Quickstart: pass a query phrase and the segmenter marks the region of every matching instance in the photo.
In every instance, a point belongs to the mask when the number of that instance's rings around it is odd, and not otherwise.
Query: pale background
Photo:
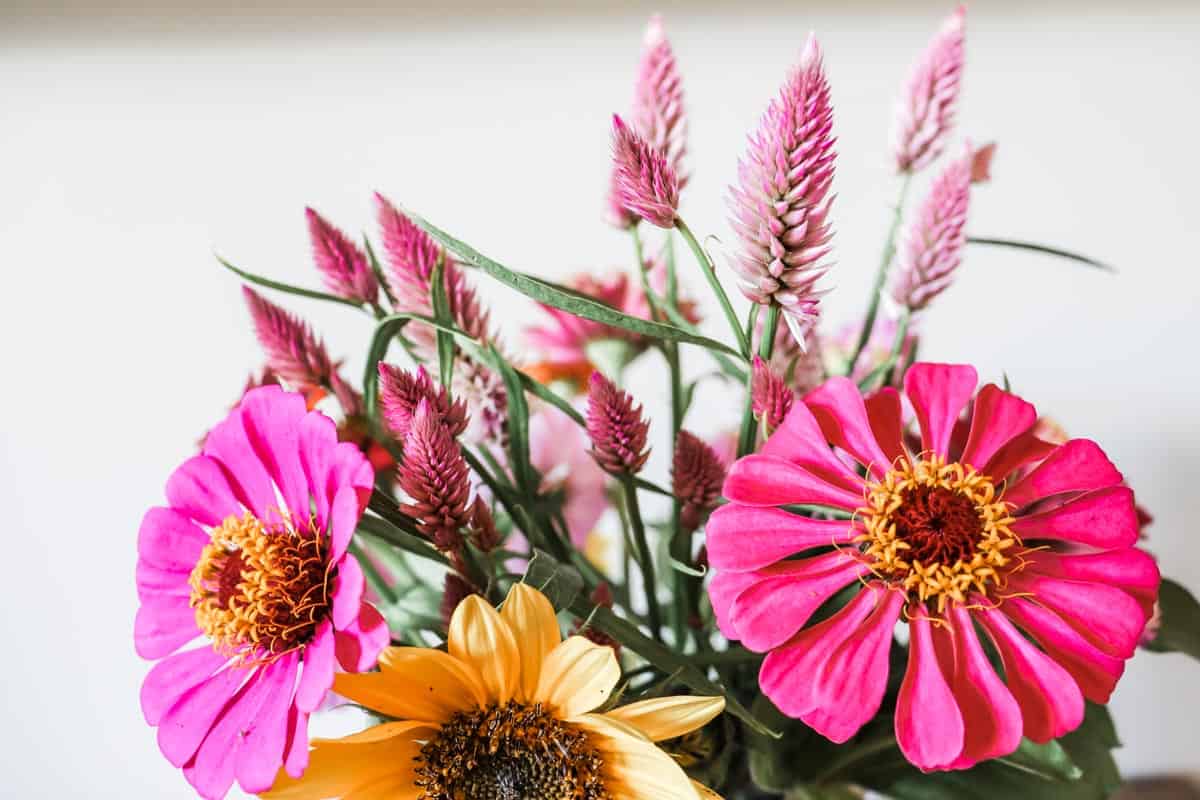
[[[144,666],[132,653],[134,535],[144,507],[160,501],[162,481],[233,398],[258,357],[235,279],[214,264],[214,249],[251,270],[315,287],[301,209],[308,202],[354,232],[371,226],[370,192],[379,188],[511,266],[561,278],[571,270],[626,264],[629,242],[597,222],[607,173],[608,116],[628,104],[642,23],[653,8],[632,2],[498,10],[484,4],[446,2],[441,9],[307,7],[227,13],[193,5],[108,8],[78,1],[52,11],[39,2],[0,9],[0,258],[0,350],[5,365],[0,407],[0,507],[3,511],[4,609],[0,613],[0,795],[8,797],[190,797],[184,779],[161,758],[136,703]],[[1186,3],[977,2],[971,12],[963,132],[1000,143],[993,184],[975,192],[971,231],[1041,240],[1088,251],[1119,266],[1117,277],[1020,253],[972,250],[958,282],[928,316],[925,356],[972,361],[991,379],[1006,371],[1016,388],[1078,433],[1100,439],[1157,518],[1150,543],[1170,574],[1200,588],[1195,520],[1200,513],[1197,338],[1197,93],[1200,8]],[[909,64],[950,4],[840,2],[662,5],[685,74],[695,175],[683,205],[694,229],[729,239],[721,199],[748,131],[812,28],[826,46],[839,139],[836,290],[826,305],[833,322],[859,314],[895,187],[884,158],[890,102]],[[1112,704],[1126,745],[1118,757],[1128,773],[1199,769],[1195,736],[1200,666],[1177,656],[1137,656]],[[335,352],[359,364],[369,324],[348,310],[284,299],[317,323]],[[488,288],[514,342],[526,308],[508,291]],[[702,429],[733,419],[726,399],[691,418]],[[633,380],[644,392],[659,369],[648,361]]]

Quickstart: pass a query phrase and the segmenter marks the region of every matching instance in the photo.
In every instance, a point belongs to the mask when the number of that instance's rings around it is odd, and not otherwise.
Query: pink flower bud
[[[444,387],[434,382],[423,366],[418,366],[415,371],[407,372],[394,365],[380,362],[378,366],[379,376],[379,399],[383,419],[388,429],[398,441],[403,442],[411,429],[417,409],[423,400],[428,402],[432,411],[447,428],[452,438],[457,438],[467,427],[467,411],[465,403],[459,399],[452,400]]]
[[[422,399],[418,405],[411,427],[404,441],[404,458],[398,469],[398,483],[411,500],[401,507],[416,520],[421,531],[441,552],[459,552],[463,542],[461,530],[471,522],[471,512],[468,502],[471,492],[468,467],[459,448],[440,416],[427,399]]]
[[[751,400],[753,417],[762,423],[768,435],[779,427],[790,410],[795,399],[795,393],[777,373],[759,356],[754,357],[751,390]]]
[[[314,260],[329,290],[338,296],[360,303],[374,304],[378,295],[378,282],[364,252],[341,231],[327,221],[311,208],[306,208],[306,215],[312,243]]]
[[[672,469],[672,491],[682,504],[680,521],[685,530],[694,530],[699,527],[706,512],[714,508],[720,495],[726,472],[725,468],[714,449],[698,437],[685,430],[681,430],[676,438]]]
[[[318,340],[308,324],[289,312],[267,300],[247,286],[243,286],[243,293],[251,314],[256,336],[265,353],[267,364],[277,377],[299,388],[309,388],[328,384],[334,371],[333,363],[323,343]]]
[[[649,455],[647,444],[648,422],[644,419],[641,406],[636,404],[628,393],[618,388],[613,382],[597,371],[590,377],[586,421],[586,427],[592,443],[592,455],[602,468],[613,474],[635,474],[642,469]]]
[[[670,228],[674,226],[678,204],[679,183],[677,175],[662,152],[651,147],[644,138],[625,124],[618,115],[613,116],[614,191],[619,205],[648,222],[661,228]]]

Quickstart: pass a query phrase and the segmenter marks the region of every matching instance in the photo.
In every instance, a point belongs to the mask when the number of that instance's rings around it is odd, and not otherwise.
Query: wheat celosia
[[[614,190],[619,205],[648,222],[662,228],[674,227],[678,207],[679,179],[664,153],[651,146],[639,133],[628,126],[618,115],[613,115],[613,146]]]
[[[770,365],[759,356],[755,356],[752,369],[751,394],[752,413],[755,419],[762,423],[766,433],[769,434],[779,427],[794,402],[796,394],[780,375],[773,370]]]
[[[687,184],[687,176],[682,164],[686,149],[687,122],[685,114],[682,80],[671,44],[666,36],[660,15],[651,18],[645,33],[630,122],[635,130],[644,137],[649,145],[663,154],[677,175],[680,189]]]
[[[633,398],[598,371],[590,377],[586,421],[586,427],[592,443],[592,455],[601,467],[612,474],[635,474],[641,470],[649,456],[647,444],[648,422],[644,419],[641,405],[635,403]]]
[[[311,208],[306,208],[306,214],[312,245],[314,260],[329,290],[339,296],[359,303],[374,304],[378,296],[378,282],[365,253],[340,230],[331,224]]]
[[[932,162],[943,150],[952,128],[957,108],[965,62],[965,25],[966,5],[961,5],[945,21],[924,52],[911,73],[904,96],[897,104],[892,136],[892,149],[897,171],[903,173],[915,172]]]
[[[907,227],[900,247],[897,267],[893,274],[890,292],[896,303],[914,312],[923,309],[938,295],[948,287],[961,260],[966,243],[966,228],[972,172],[972,154],[968,146],[966,154],[948,164],[934,182],[916,217]]]
[[[739,183],[730,189],[731,222],[741,242],[741,252],[729,260],[744,294],[753,302],[765,304],[775,301],[782,307],[787,324],[801,343],[819,316],[819,297],[816,283],[828,268],[822,261],[830,250],[832,232],[829,214],[835,157],[830,92],[823,66],[822,51],[815,37],[809,36],[799,61],[775,100],[769,105],[756,132],[750,136],[747,156],[739,162]]]
[[[444,387],[433,380],[423,366],[418,366],[413,372],[406,371],[394,365],[381,362],[378,364],[380,412],[388,431],[400,442],[406,440],[421,400],[428,400],[431,409],[447,428],[452,438],[460,436],[468,425],[466,404],[460,399],[452,399]]]
[[[333,362],[321,341],[317,339],[308,323],[264,298],[249,287],[244,285],[243,293],[251,314],[256,336],[265,353],[268,366],[280,378],[296,387],[307,388],[328,385],[334,370]]]
[[[676,439],[672,465],[672,489],[674,496],[682,502],[680,522],[685,530],[694,530],[700,526],[706,513],[716,506],[726,471],[725,466],[713,448],[697,436],[681,429]]]
[[[416,520],[421,531],[440,551],[454,553],[460,550],[463,540],[461,532],[471,521],[469,469],[455,440],[428,399],[421,399],[403,444],[404,457],[398,471],[398,482],[409,499],[403,506],[404,510]]]

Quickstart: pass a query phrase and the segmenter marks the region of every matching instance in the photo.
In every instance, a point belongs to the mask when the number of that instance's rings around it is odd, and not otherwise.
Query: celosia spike
[[[916,172],[937,158],[943,150],[954,123],[965,63],[965,25],[966,5],[960,5],[943,23],[912,70],[903,98],[898,102],[893,125],[892,148],[897,171],[903,173]]]
[[[343,379],[339,373],[335,371],[330,378],[330,387],[338,401],[343,413],[347,417],[361,417],[364,412],[364,403],[362,394],[350,384]]]
[[[687,176],[683,168],[683,161],[686,151],[687,120],[685,113],[682,80],[672,47],[665,33],[661,15],[653,15],[645,31],[630,121],[633,127],[651,147],[661,152],[675,172],[680,190],[687,184]]]
[[[676,440],[672,468],[672,491],[682,504],[680,521],[685,530],[695,530],[701,524],[705,513],[715,507],[725,478],[726,470],[715,450],[700,438],[685,430],[680,430]]]
[[[775,100],[770,103],[756,132],[750,136],[747,154],[739,163],[739,183],[730,189],[731,224],[741,241],[741,250],[729,263],[738,276],[741,289],[747,298],[759,304],[779,303],[798,340],[803,342],[819,316],[820,292],[815,285],[829,267],[822,262],[831,249],[832,231],[829,216],[835,156],[830,91],[824,70],[822,52],[816,37],[810,34],[799,61]]]
[[[468,467],[460,450],[440,416],[427,398],[421,398],[403,445],[404,457],[398,471],[398,482],[411,501],[403,505],[404,510],[417,521],[421,532],[442,552],[457,552],[462,546],[462,529],[470,523],[471,513],[468,503],[471,490]]]
[[[422,400],[428,401],[432,409],[447,428],[452,438],[460,436],[466,428],[468,421],[466,404],[460,399],[451,399],[445,387],[433,380],[423,366],[418,366],[415,371],[409,372],[390,364],[380,362],[378,366],[379,376],[379,400],[383,419],[388,429],[397,440],[403,442],[411,429],[417,408]]]
[[[323,277],[325,284],[334,294],[363,304],[374,304],[378,296],[378,282],[364,252],[341,231],[322,217],[313,208],[306,208],[306,214],[315,262]]]
[[[950,163],[934,182],[915,219],[908,225],[901,245],[898,263],[892,279],[891,296],[899,304],[914,312],[923,309],[950,284],[954,272],[960,264],[967,237],[965,227],[968,213],[973,157],[969,144],[964,154]]]
[[[502,538],[495,525],[495,521],[490,508],[481,496],[477,496],[471,508],[470,537],[471,542],[480,552],[488,553],[495,549],[500,543]]]
[[[297,387],[327,386],[334,371],[332,361],[323,343],[318,340],[309,325],[296,316],[267,300],[247,286],[243,286],[243,293],[249,309],[257,338],[265,353],[268,366],[280,378]]]
[[[613,147],[614,189],[618,203],[624,208],[657,227],[669,228],[674,227],[678,205],[679,180],[663,152],[654,148],[640,135],[626,124],[618,115],[613,115]]]
[[[641,406],[635,403],[633,398],[598,371],[590,377],[586,421],[586,427],[592,443],[592,455],[601,467],[612,474],[635,474],[642,469],[649,455],[647,444],[648,422],[644,419]]]
[[[790,410],[795,399],[795,393],[779,375],[759,356],[754,357],[751,390],[752,413],[755,419],[761,422],[768,434],[777,429]]]

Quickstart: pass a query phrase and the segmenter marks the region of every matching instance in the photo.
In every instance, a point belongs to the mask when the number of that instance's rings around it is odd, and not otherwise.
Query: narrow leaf
[[[454,326],[445,286],[444,258],[439,258],[431,277],[432,301],[434,319],[442,325]],[[453,336],[446,331],[439,328],[436,336],[441,384],[449,391],[453,375],[455,347]]]
[[[361,308],[361,304],[335,295],[294,286],[259,276],[236,267],[218,255],[217,259],[220,264],[246,281],[268,288],[303,297],[338,303],[356,308]]]
[[[1117,271],[1114,267],[1086,256],[1058,248],[1029,242],[999,238],[983,237],[968,237],[968,243],[1025,250],[1062,258],[1084,264],[1091,267],[1114,273]]]

